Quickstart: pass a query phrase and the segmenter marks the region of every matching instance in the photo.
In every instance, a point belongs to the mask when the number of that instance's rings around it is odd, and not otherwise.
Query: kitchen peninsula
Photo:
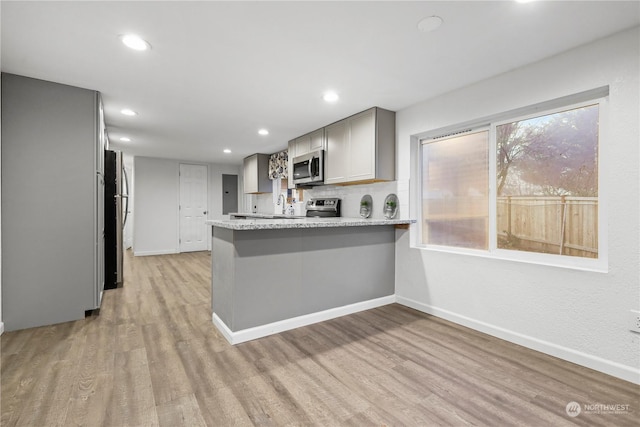
[[[400,220],[344,218],[259,219],[213,220],[206,221],[212,228],[212,321],[230,343],[235,344],[355,312],[394,302],[395,252],[395,226],[410,224],[412,220]]]

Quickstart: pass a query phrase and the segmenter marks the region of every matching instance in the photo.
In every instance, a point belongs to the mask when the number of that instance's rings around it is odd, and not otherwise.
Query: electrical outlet
[[[630,310],[629,315],[629,329],[633,332],[640,333],[640,311],[632,310]]]

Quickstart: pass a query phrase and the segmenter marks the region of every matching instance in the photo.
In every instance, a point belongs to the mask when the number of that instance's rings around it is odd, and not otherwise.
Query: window
[[[505,115],[480,127],[451,132],[447,135],[421,138],[421,243],[432,248],[445,247],[449,250],[479,250],[491,255],[536,262],[554,259],[553,264],[577,265],[581,262],[557,260],[598,259],[600,239],[598,191],[599,152],[601,101],[593,101],[526,115],[522,114]]]
[[[597,212],[598,208],[598,145],[599,109],[597,104],[523,120],[506,123],[496,126],[497,200],[497,248],[595,258],[598,254]]]
[[[423,242],[432,245],[440,245],[481,249],[488,249],[488,169],[489,165],[488,154],[489,145],[488,130],[435,140],[425,143],[422,151],[423,181],[422,213],[425,223],[423,227]]]

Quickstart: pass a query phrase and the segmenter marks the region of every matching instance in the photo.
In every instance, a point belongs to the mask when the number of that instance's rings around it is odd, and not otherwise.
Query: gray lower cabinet
[[[2,308],[5,329],[9,331],[85,318],[85,311],[98,308],[104,283],[103,250],[104,240],[103,201],[104,197],[103,164],[105,136],[99,92],[5,73],[2,77]]]
[[[212,311],[232,333],[263,326],[277,322],[393,295],[395,288],[395,230],[393,226],[235,230],[214,226],[212,232]]]

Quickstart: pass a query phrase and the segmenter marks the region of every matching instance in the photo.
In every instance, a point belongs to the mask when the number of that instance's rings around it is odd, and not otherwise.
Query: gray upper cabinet
[[[349,151],[348,149],[349,131],[347,120],[343,120],[335,123],[325,128],[325,135],[327,147],[325,154],[324,164],[325,168],[325,184],[346,182],[348,179],[348,173],[349,167],[348,163]]]
[[[269,154],[254,154],[243,159],[244,172],[243,177],[243,189],[245,194],[254,193],[266,193],[272,191],[272,183],[268,176],[269,160]]]
[[[5,73],[2,77],[2,298],[4,323],[8,331],[81,319],[85,317],[85,311],[99,307],[104,281],[104,194],[103,179],[105,135],[98,92]]]
[[[395,112],[375,107],[325,127],[326,148],[325,157],[325,184],[336,184],[379,181],[389,181],[395,179]]]
[[[324,129],[319,129],[305,136],[309,142],[309,152],[325,149]]]

